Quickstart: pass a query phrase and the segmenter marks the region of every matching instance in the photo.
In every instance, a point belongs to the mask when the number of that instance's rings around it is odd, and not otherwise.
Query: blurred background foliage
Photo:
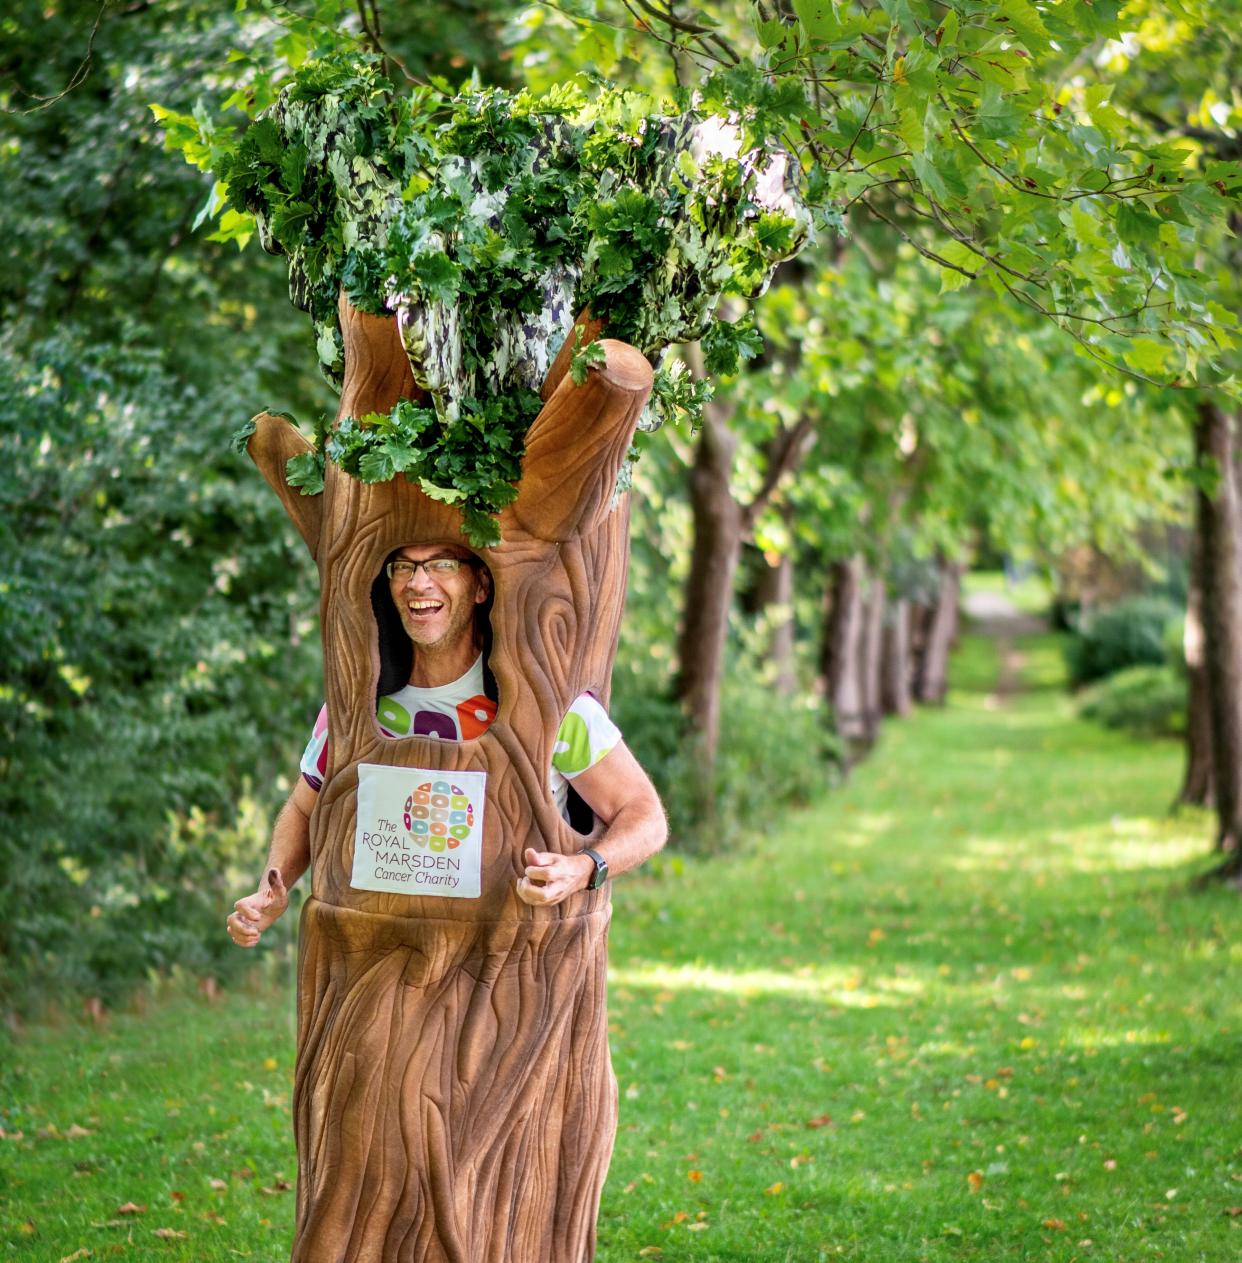
[[[316,366],[309,324],[289,305],[284,261],[215,237],[211,181],[167,151],[149,105],[201,113],[200,99],[268,91],[274,75],[324,48],[379,35],[395,66],[413,78],[543,88],[584,70],[663,92],[695,74],[685,36],[610,0],[556,6],[445,0],[422,5],[118,0],[12,0],[0,18],[0,641],[0,864],[0,1008],[24,1012],[67,994],[113,1001],[137,982],[180,968],[219,978],[244,962],[219,929],[228,908],[258,875],[272,812],[287,793],[320,698],[316,571],[276,501],[227,439],[260,408],[292,412],[307,428],[335,408]],[[768,347],[744,375],[722,383],[701,430],[644,436],[634,477],[631,588],[614,681],[614,713],[667,802],[675,846],[709,852],[735,843],[762,813],[814,796],[877,742],[881,717],[942,699],[962,568],[972,560],[1034,567],[1053,577],[1078,680],[1117,679],[1090,703],[1099,718],[1156,733],[1185,732],[1186,673],[1176,638],[1188,595],[1192,497],[1213,478],[1190,441],[1202,397],[1111,372],[1048,320],[991,285],[964,283],[911,245],[910,232],[841,201],[838,228],[822,230],[816,251],[785,267],[755,310]],[[1138,3],[1122,40],[1101,35],[1070,65],[1046,54],[1048,83],[1067,103],[1107,83],[1120,123],[1149,142],[1186,136],[1222,160],[1237,152],[1236,5]],[[1229,239],[1204,233],[1200,258],[1223,313],[1237,307]],[[789,25],[793,12],[745,7],[704,12],[730,40],[751,47],[764,11]],[[687,650],[716,643],[698,620],[716,607],[721,615],[718,657]]]

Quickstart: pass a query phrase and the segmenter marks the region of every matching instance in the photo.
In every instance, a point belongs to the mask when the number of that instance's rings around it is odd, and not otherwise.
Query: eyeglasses
[[[390,581],[406,584],[413,580],[421,566],[427,574],[434,578],[446,578],[458,573],[463,566],[469,564],[466,560],[455,557],[435,557],[430,559],[417,561],[406,559],[400,559],[387,563],[385,570]]]

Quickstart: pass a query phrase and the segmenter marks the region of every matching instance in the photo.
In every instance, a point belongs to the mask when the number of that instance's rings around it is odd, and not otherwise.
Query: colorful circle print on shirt
[[[425,781],[407,798],[404,808],[404,825],[416,845],[437,852],[455,849],[469,836],[474,823],[473,805],[461,789],[447,781]]]

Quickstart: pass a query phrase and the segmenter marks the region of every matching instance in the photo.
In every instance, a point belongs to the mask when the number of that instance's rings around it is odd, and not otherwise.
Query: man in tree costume
[[[249,946],[286,905],[285,889],[309,864],[313,886],[302,915],[299,960],[299,1048],[293,1104],[300,1170],[294,1263],[580,1263],[593,1257],[597,1206],[615,1135],[616,1093],[608,1056],[605,987],[609,891],[600,862],[622,872],[661,846],[666,826],[652,786],[618,737],[592,747],[589,697],[606,706],[625,590],[630,444],[655,383],[661,412],[690,410],[704,395],[675,369],[652,374],[669,341],[701,337],[718,372],[755,351],[753,327],[714,319],[721,294],[753,294],[807,235],[783,156],[741,151],[741,130],[720,119],[641,117],[616,101],[585,121],[573,94],[539,102],[489,92],[462,97],[434,129],[377,88],[373,65],[311,65],[216,167],[233,203],[256,217],[265,246],[289,255],[292,298],[313,316],[323,368],[342,387],[336,425],[313,446],[286,419],[263,413],[245,432],[248,448],[304,539],[321,572],[326,713],[306,762],[319,791],[302,779],[278,820],[265,882],[228,919],[234,941]],[[380,685],[386,658],[376,615],[391,598],[411,646],[415,709],[443,685],[468,691],[452,703],[460,741]],[[568,825],[548,788],[562,745],[579,791],[600,822],[588,838]],[[496,704],[466,676],[480,664],[470,613],[489,597]]]
[[[322,574],[328,743],[319,795],[303,779],[280,816],[265,884],[228,919],[235,941],[248,942],[283,909],[285,888],[309,861],[313,889],[303,912],[299,968],[299,1053],[294,1105],[300,1169],[296,1260],[579,1260],[592,1256],[597,1208],[615,1129],[615,1085],[609,1067],[604,993],[609,892],[584,849],[589,845],[619,871],[640,861],[663,842],[663,816],[648,782],[621,744],[577,778],[584,797],[610,827],[589,840],[565,823],[547,787],[559,728],[582,693],[606,698],[624,588],[626,512],[614,502],[614,484],[651,379],[647,361],[623,344],[608,344],[606,360],[578,388],[566,373],[528,437],[521,493],[502,518],[503,543],[480,554],[491,575],[467,563],[451,574],[403,573],[403,562],[465,559],[458,512],[401,479],[368,487],[329,466],[323,497],[302,497],[284,483],[286,461],[302,439],[281,418],[262,417],[249,446],[311,544]],[[457,743],[430,736],[386,737],[377,725],[378,644],[372,599],[375,577],[390,559],[414,650],[411,680],[442,684],[476,648],[472,619],[444,647],[423,645],[495,583],[490,659],[500,695],[495,719],[474,737]],[[469,775],[484,777],[474,895],[399,893],[385,881],[359,886],[358,854],[372,858],[361,791],[396,766],[412,799],[423,784],[461,786]],[[409,387],[395,320],[346,314],[346,399]],[[429,857],[397,803],[380,813],[394,826],[386,854]],[[352,381],[353,364],[365,365],[366,382]]]

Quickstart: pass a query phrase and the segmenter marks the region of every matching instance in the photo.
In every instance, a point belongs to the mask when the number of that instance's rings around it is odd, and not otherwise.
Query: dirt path
[[[1018,608],[1005,593],[991,591],[967,592],[962,605],[979,633],[994,637],[997,641],[1001,667],[994,694],[997,704],[1002,704],[1019,689],[1019,676],[1025,658],[1015,645],[1016,637],[1035,634],[1047,630],[1047,622],[1041,617],[1029,614]]]

